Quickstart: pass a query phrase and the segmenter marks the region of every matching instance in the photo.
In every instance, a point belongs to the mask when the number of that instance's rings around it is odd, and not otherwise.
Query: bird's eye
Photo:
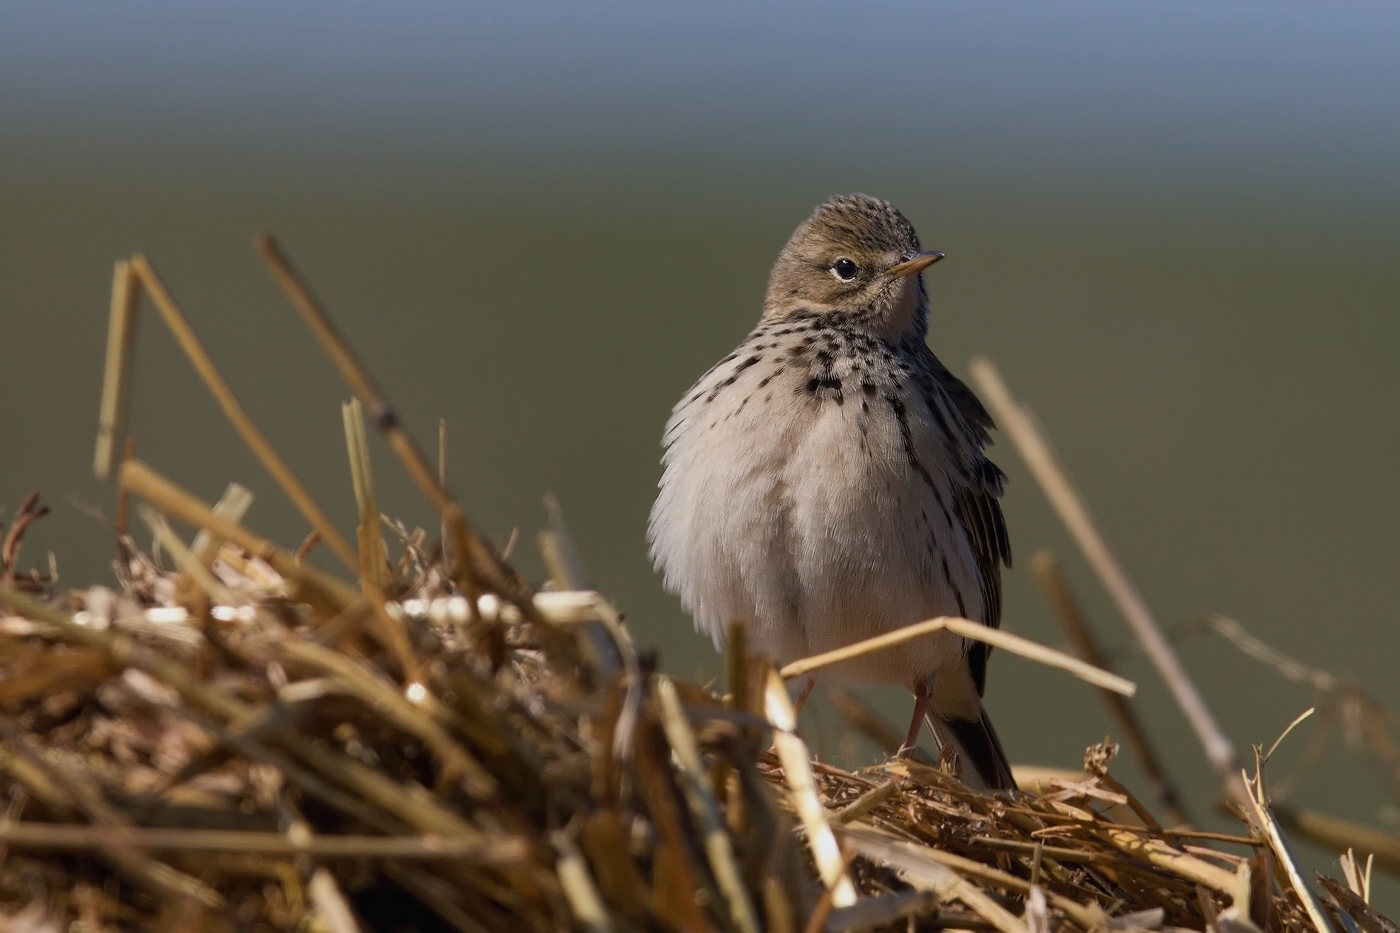
[[[843,281],[850,281],[854,279],[858,273],[858,266],[852,260],[845,258],[840,258],[835,262],[831,268],[832,273],[838,278]]]

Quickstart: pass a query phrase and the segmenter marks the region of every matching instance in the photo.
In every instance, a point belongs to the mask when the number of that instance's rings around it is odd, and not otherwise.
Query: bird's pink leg
[[[793,704],[794,714],[794,732],[797,718],[815,686],[815,680],[812,678],[808,678],[807,682]],[[775,744],[770,747],[770,751],[776,752],[776,737]]]
[[[925,717],[931,698],[932,691],[929,683],[920,683],[914,689],[915,703],[909,731],[904,743],[899,750],[898,757],[903,758],[909,758],[917,746],[919,737],[924,724]]]
[[[815,680],[809,677],[804,687],[794,702],[794,721],[797,718],[813,690],[815,686]]]

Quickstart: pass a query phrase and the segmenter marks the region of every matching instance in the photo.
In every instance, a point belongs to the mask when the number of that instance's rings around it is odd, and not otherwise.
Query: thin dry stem
[[[1140,594],[1112,551],[1078,491],[1056,459],[1028,411],[1015,401],[992,362],[979,358],[971,363],[972,373],[990,412],[1011,440],[1142,645],[1193,728],[1228,795],[1238,804],[1248,805],[1250,796],[1241,777],[1241,766],[1235,746],[1226,735]]]
[[[230,483],[212,509],[213,513],[235,523],[240,523],[254,501],[253,493],[237,483]],[[206,529],[200,529],[189,548],[193,559],[197,565],[207,571],[212,568],[224,540]],[[176,581],[176,597],[178,602],[185,603],[191,598],[195,584],[190,574],[182,570]]]
[[[115,262],[109,319],[109,327],[93,469],[96,477],[103,482],[109,478],[117,445],[125,433],[130,395],[129,391],[139,299],[139,280],[133,273],[129,261],[119,260]]]
[[[892,648],[910,640],[946,630],[962,637],[986,643],[1053,668],[1064,670],[1092,685],[1131,697],[1137,688],[1132,681],[1101,669],[1072,656],[1000,629],[994,629],[970,620],[954,617],[939,617],[914,624],[837,649],[790,663],[781,669],[783,679],[792,679],[867,654]]]
[[[494,591],[511,601],[531,621],[542,628],[544,637],[552,637],[547,621],[534,612],[529,586],[488,547],[473,530],[461,508],[444,486],[412,436],[403,427],[392,405],[294,270],[276,241],[266,234],[257,236],[254,245],[285,295],[313,334],[354,395],[366,406],[376,427],[382,432],[410,477],[450,530],[449,538],[457,563],[453,576],[474,601],[480,590],[476,577]]]
[[[305,518],[319,533],[339,559],[353,572],[358,563],[355,551],[341,534],[327,514],[286,463],[244,409],[189,324],[155,269],[143,255],[137,254],[131,260],[132,269],[140,278],[146,292],[184,353],[236,431]]]
[[[159,513],[148,505],[142,504],[137,512],[164,549],[168,551],[175,560],[182,574],[187,575],[203,592],[206,597],[220,604],[231,605],[234,601],[230,593],[197,558],[194,553],[174,532]]]
[[[448,424],[446,418],[440,418],[438,425],[438,486],[445,494],[449,488],[448,451]],[[449,567],[454,565],[455,557],[451,551],[451,531],[444,516],[440,516],[439,521],[440,545],[442,553],[442,563]]]
[[[1099,694],[1129,749],[1142,769],[1154,794],[1165,811],[1169,824],[1186,824],[1189,820],[1177,789],[1130,703],[1123,696],[1100,688]],[[1110,670],[1110,666],[1078,604],[1053,555],[1047,551],[1040,551],[1032,559],[1032,570],[1055,616],[1081,658],[1087,663],[1104,670]]]
[[[374,423],[384,434],[420,491],[453,528],[452,538],[467,537],[471,546],[462,556],[475,555],[485,550],[484,546],[468,528],[465,517],[410,435],[404,430],[393,407],[336,329],[328,316],[296,273],[278,244],[269,235],[258,235],[254,244],[277,283],[327,354],[355,397],[367,408]]]
[[[342,406],[342,414],[352,481],[352,488],[357,506],[359,519],[357,532],[360,556],[360,575],[381,589],[391,582],[387,548],[384,541],[367,440],[365,432],[363,407],[357,398]]]

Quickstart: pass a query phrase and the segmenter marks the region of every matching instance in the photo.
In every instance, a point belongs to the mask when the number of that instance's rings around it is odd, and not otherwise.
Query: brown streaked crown
[[[801,310],[854,317],[884,330],[914,325],[919,305],[923,299],[918,275],[891,274],[890,270],[920,253],[920,243],[912,224],[889,202],[861,194],[835,197],[820,206],[794,232],[777,259],[771,274],[764,309],[764,318],[781,318]]]

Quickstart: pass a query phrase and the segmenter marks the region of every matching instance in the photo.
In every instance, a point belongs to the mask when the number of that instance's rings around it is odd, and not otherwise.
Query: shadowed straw
[[[158,851],[241,852],[271,855],[307,855],[323,858],[392,858],[434,860],[456,860],[485,865],[525,861],[530,855],[524,840],[468,839],[424,835],[399,837],[373,836],[311,836],[298,840],[281,833],[220,830],[166,829],[127,826],[31,824],[0,822],[0,842],[37,850],[51,849],[76,850],[118,847]]]

